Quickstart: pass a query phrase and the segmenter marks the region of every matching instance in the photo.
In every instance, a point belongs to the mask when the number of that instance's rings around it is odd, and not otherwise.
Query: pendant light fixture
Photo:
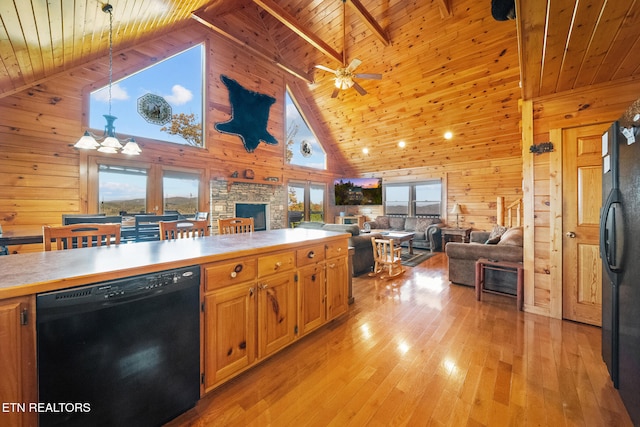
[[[114,122],[118,117],[111,115],[112,89],[113,59],[113,6],[107,3],[102,7],[102,11],[109,14],[109,72],[108,99],[109,113],[102,116],[106,119],[106,124],[103,136],[98,137],[87,130],[74,146],[83,149],[96,149],[100,152],[107,153],[120,153],[131,155],[138,155],[142,152],[139,146],[132,137],[120,140],[116,136]],[[126,143],[123,148],[122,142]]]

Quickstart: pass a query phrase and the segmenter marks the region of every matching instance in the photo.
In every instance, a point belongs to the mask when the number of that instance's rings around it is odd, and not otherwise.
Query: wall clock
[[[148,93],[137,99],[137,108],[138,112],[147,122],[158,125],[163,125],[171,120],[172,112],[171,106],[168,103],[163,97]]]
[[[302,155],[306,158],[311,156],[312,154],[312,146],[310,142],[306,140],[302,140],[300,144],[300,151]]]

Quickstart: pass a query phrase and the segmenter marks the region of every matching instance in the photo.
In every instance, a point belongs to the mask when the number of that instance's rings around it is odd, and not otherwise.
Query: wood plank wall
[[[325,182],[329,190],[334,178],[343,175],[344,165],[331,147],[327,147],[328,170],[311,172],[284,163],[284,91],[286,78],[279,68],[255,58],[213,33],[195,25],[123,52],[114,52],[114,79],[118,79],[152,63],[152,57],[164,58],[203,41],[207,48],[207,89],[206,150],[136,138],[143,150],[142,155],[134,159],[123,155],[102,155],[96,152],[80,152],[72,147],[87,126],[84,120],[84,104],[90,91],[107,83],[107,58],[91,63],[55,77],[29,89],[0,99],[0,218],[0,224],[6,229],[50,224],[60,225],[62,213],[94,213],[98,210],[90,172],[100,158],[112,161],[119,159],[152,166],[157,171],[166,166],[200,171],[209,179],[228,178],[234,170],[253,169],[260,183],[267,176],[282,176],[281,186],[289,180]],[[228,120],[230,112],[227,89],[220,80],[221,73],[230,76],[249,89],[276,97],[277,101],[271,108],[268,129],[281,143],[276,146],[261,145],[252,153],[247,153],[238,137],[219,133],[214,128],[214,123]],[[322,124],[315,122],[317,114],[310,110],[308,118],[314,128],[323,129]],[[200,210],[209,210],[209,196],[201,198]],[[34,251],[42,248],[10,247],[12,252]],[[289,84],[295,96],[300,86]],[[309,108],[304,102],[300,108]]]
[[[610,83],[579,90],[574,90],[532,100],[530,110],[523,108],[523,123],[533,123],[529,130],[523,125],[523,171],[531,170],[531,173],[524,173],[525,211],[533,212],[529,217],[525,213],[525,228],[531,232],[532,238],[527,240],[527,230],[525,230],[525,310],[557,318],[562,318],[562,141],[562,129],[601,123],[606,128],[608,124],[617,119],[630,104],[640,97],[640,81],[624,80],[614,84]],[[528,149],[531,144],[538,144],[544,142],[553,142],[554,152],[537,155],[528,153]],[[527,207],[527,200],[531,201]]]

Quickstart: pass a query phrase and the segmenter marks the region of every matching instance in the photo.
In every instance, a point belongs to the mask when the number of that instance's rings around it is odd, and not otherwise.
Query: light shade
[[[451,214],[455,214],[458,215],[462,213],[461,206],[457,203],[455,203],[452,208],[450,212]]]

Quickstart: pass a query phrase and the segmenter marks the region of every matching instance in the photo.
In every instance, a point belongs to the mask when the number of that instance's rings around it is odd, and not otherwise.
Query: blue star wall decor
[[[271,145],[277,145],[278,141],[267,130],[267,124],[271,105],[275,102],[275,98],[267,95],[245,89],[236,81],[222,74],[221,79],[224,84],[228,88],[231,107],[231,118],[229,121],[215,124],[214,128],[220,132],[239,136],[242,140],[246,151],[250,153],[254,151],[261,141]]]

